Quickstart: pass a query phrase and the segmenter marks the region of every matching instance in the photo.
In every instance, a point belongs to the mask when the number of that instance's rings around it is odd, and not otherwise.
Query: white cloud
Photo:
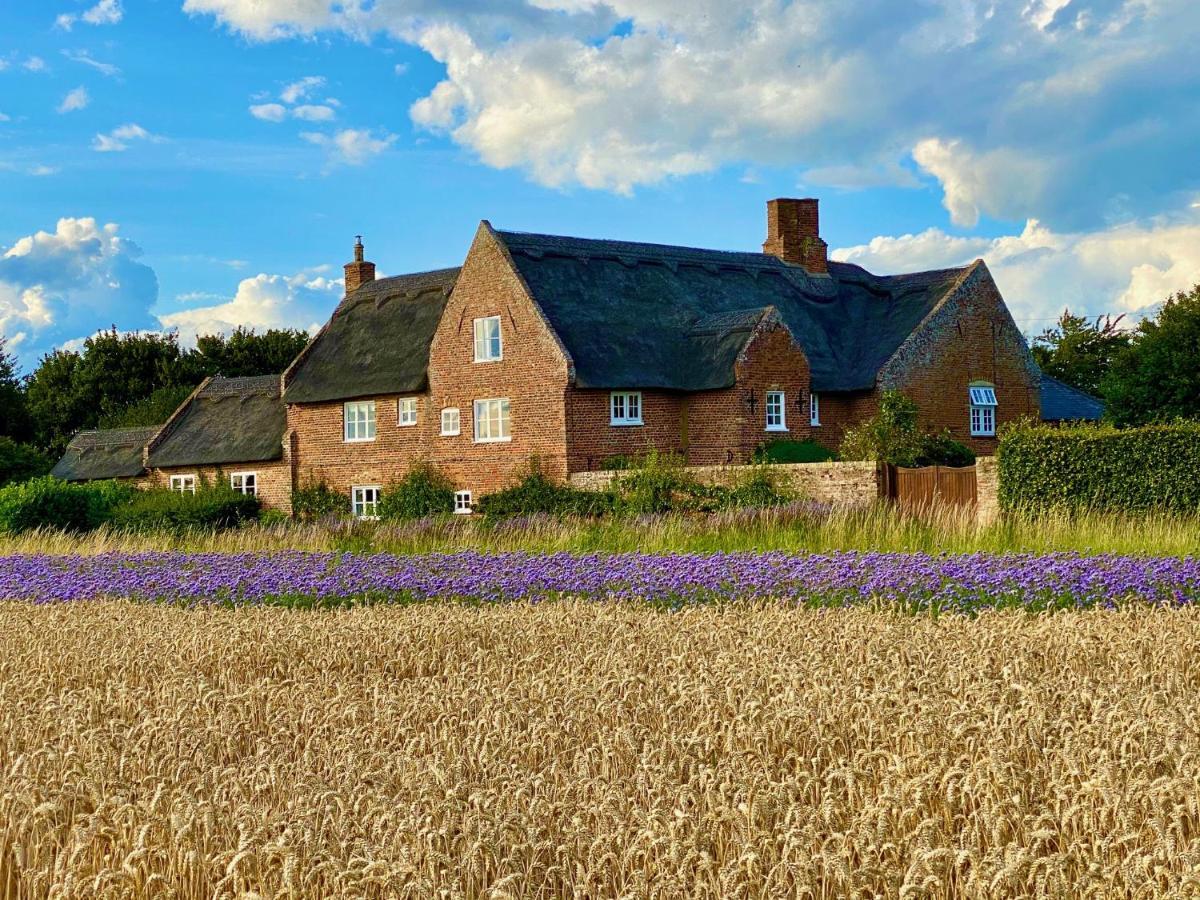
[[[90,104],[90,97],[85,87],[81,86],[68,92],[57,108],[57,110],[60,114],[84,109]]]
[[[864,245],[834,250],[832,257],[882,274],[962,265],[976,258],[984,258],[1020,325],[1027,331],[1037,331],[1067,307],[1080,314],[1125,313],[1135,317],[1148,312],[1173,292],[1200,284],[1200,215],[1193,213],[1176,219],[1126,225],[1093,232],[1059,233],[1033,219],[1027,222],[1021,233],[994,238],[952,236],[938,229],[895,237],[881,236]]]
[[[70,60],[90,67],[94,69],[107,77],[117,77],[121,74],[121,70],[115,65],[98,61],[92,58],[87,51],[70,51],[64,50],[63,55]]]
[[[59,168],[42,164],[37,164],[28,169],[27,174],[36,177],[46,177],[58,174],[60,170]]]
[[[1193,0],[858,0],[854,3],[703,0],[503,0],[436,4],[423,0],[185,0],[186,11],[209,15],[247,37],[264,40],[335,30],[366,40],[380,33],[420,48],[445,67],[445,78],[411,108],[413,122],[465,146],[490,166],[519,168],[539,183],[624,191],[679,176],[725,168],[793,166],[814,182],[856,187],[914,182],[909,160],[919,145],[928,171],[938,170],[958,222],[985,214],[1021,219],[1034,215],[1072,230],[1098,227],[1124,204],[1132,215],[1153,215],[1177,201],[1176,191],[1196,187],[1192,150],[1200,139],[1200,119],[1179,115],[1199,89],[1193,49],[1200,41],[1200,19]]]
[[[41,354],[68,339],[92,333],[115,322],[126,328],[157,327],[158,321],[149,313],[157,299],[157,280],[153,270],[137,261],[142,252],[135,244],[119,236],[117,224],[99,225],[94,218],[60,218],[53,232],[40,231],[20,239],[0,254],[0,334],[24,335],[19,350],[27,369]]]
[[[307,97],[313,90],[325,84],[325,78],[318,76],[307,76],[284,87],[280,94],[280,98],[287,104],[292,105]]]
[[[124,12],[122,7],[121,0],[100,0],[97,4],[80,15],[65,13],[58,15],[55,21],[56,26],[64,30],[70,30],[78,20],[92,25],[116,25],[122,20]]]
[[[42,58],[35,56],[31,56],[23,63],[23,67],[28,71],[38,73],[43,72],[47,70],[47,66],[45,62]]]
[[[294,118],[305,121],[314,122],[324,122],[333,120],[336,116],[335,110],[331,107],[327,105],[306,105],[298,105],[291,111]]]
[[[281,122],[287,117],[287,109],[281,105],[274,102],[249,106],[250,114],[260,120],[271,122]]]
[[[92,149],[98,152],[122,152],[128,149],[130,141],[139,141],[162,142],[164,139],[147,131],[139,125],[130,123],[118,127],[108,134],[97,134],[93,140]]]
[[[396,141],[396,136],[385,133],[379,137],[375,137],[369,130],[347,129],[330,136],[322,133],[306,132],[301,134],[302,138],[312,144],[326,148],[334,160],[350,165],[363,165],[372,158],[382,153]]]
[[[0,123],[7,122],[11,121],[10,117],[4,113],[0,113]]]
[[[241,281],[233,298],[222,302],[161,315],[160,319],[163,327],[177,330],[186,342],[201,334],[227,333],[239,326],[259,329],[278,328],[300,328],[314,333],[326,320],[339,300],[342,282],[324,277],[319,270],[309,270],[290,276],[263,273]],[[220,299],[210,295],[189,295],[178,299],[189,301]]]

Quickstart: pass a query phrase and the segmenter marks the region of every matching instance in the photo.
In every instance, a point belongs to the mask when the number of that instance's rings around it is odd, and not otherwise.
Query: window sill
[[[503,443],[510,443],[512,439],[510,435],[509,437],[477,439],[473,439],[473,443],[478,444]]]
[[[397,427],[403,428],[407,428],[414,427],[419,423],[413,422],[399,422]]]
[[[461,510],[457,509],[453,511],[455,515],[472,515],[475,511],[471,509]]]
[[[788,433],[790,429],[785,426],[769,426],[765,428],[765,432],[772,433]]]
[[[376,441],[376,438],[345,438],[343,443],[371,443]]]
[[[503,356],[487,359],[474,359],[472,364],[481,364],[494,363],[498,362],[503,361]]]
[[[817,422],[810,422],[810,427],[816,428],[817,427],[821,427],[821,423],[819,421]]]
[[[610,420],[610,427],[640,427],[644,425],[643,420]]]

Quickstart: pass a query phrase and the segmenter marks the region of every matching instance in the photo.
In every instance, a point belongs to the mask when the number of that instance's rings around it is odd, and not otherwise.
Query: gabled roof
[[[143,460],[143,449],[162,426],[81,431],[71,439],[63,456],[54,467],[51,474],[66,481],[86,481],[139,476],[144,473]]]
[[[280,374],[233,378],[214,377],[205,382],[174,415],[150,448],[148,465],[153,468],[251,463],[282,458],[282,443],[286,425],[286,409],[280,397]]]
[[[733,385],[732,357],[723,349],[709,367],[696,354],[695,331],[703,321],[772,306],[809,359],[814,391],[870,390],[881,367],[964,274],[965,268],[886,277],[876,276],[857,266],[830,262],[828,277],[817,276],[770,255],[498,231],[496,236],[506,247],[533,296],[574,360],[577,386],[591,388],[656,388],[694,391]]]
[[[349,399],[366,396],[423,391],[427,387],[430,344],[460,270],[455,268],[380,279],[363,285],[345,297],[329,321],[285,374],[285,400],[289,403],[309,403]]]
[[[1104,401],[1043,373],[1041,377],[1040,397],[1041,417],[1042,421],[1096,421],[1102,418],[1105,410]]]

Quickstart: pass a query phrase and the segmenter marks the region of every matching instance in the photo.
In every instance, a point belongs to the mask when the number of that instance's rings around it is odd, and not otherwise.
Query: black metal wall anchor
[[[757,405],[757,398],[754,389],[750,389],[744,396],[744,400],[748,406],[751,413],[755,412]]]
[[[732,464],[734,461],[734,453],[732,449],[727,449],[726,456],[726,464]]]

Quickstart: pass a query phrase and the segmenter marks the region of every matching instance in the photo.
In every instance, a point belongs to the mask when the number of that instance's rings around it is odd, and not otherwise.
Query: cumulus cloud
[[[289,84],[281,91],[280,98],[285,103],[290,105],[295,104],[304,99],[315,89],[324,85],[325,81],[324,77],[318,76],[308,76]]]
[[[137,260],[142,254],[136,244],[120,236],[117,224],[101,225],[93,218],[60,218],[53,232],[40,231],[21,238],[0,254],[0,332],[12,339],[26,368],[40,355],[67,340],[92,333],[115,322],[123,328],[138,329],[159,327],[158,320],[150,313],[159,293],[154,271]]]
[[[983,257],[1019,323],[1027,331],[1037,331],[1067,307],[1080,314],[1125,313],[1134,318],[1152,311],[1166,296],[1200,282],[1200,213],[1172,219],[1131,224],[1092,232],[1061,233],[1035,220],[1029,220],[1020,233],[993,238],[953,236],[935,228],[916,234],[877,237],[866,244],[834,250],[831,256],[883,274],[962,265]]]
[[[333,161],[355,166],[363,165],[389,148],[397,140],[396,136],[385,133],[376,138],[369,130],[345,129],[333,135],[311,132],[305,132],[300,136],[308,142],[326,149]]]
[[[43,59],[36,56],[31,56],[21,65],[28,71],[38,73],[46,71],[48,67]]]
[[[249,110],[252,116],[263,121],[274,122],[281,122],[287,117],[287,109],[280,104],[274,103],[250,105]]]
[[[265,40],[337,29],[362,39],[381,32],[420,48],[446,67],[446,78],[410,108],[413,121],[470,149],[491,166],[521,168],[539,183],[624,191],[677,176],[729,166],[790,166],[817,173],[815,181],[852,187],[912,183],[910,160],[920,145],[924,169],[945,187],[947,208],[963,223],[982,214],[1022,219],[1035,213],[1058,227],[1089,228],[1127,213],[1152,215],[1176,200],[1175,192],[1200,186],[1189,159],[1200,134],[1200,118],[1178,114],[1194,100],[1198,80],[1191,55],[1200,35],[1194,0],[929,0],[915,5],[876,0],[842,3],[703,0],[502,0],[486,4],[430,4],[424,0],[378,0],[372,3],[296,0],[186,0],[185,10],[209,15],[250,38]],[[993,177],[1021,190],[1010,200],[988,184]]]
[[[141,141],[160,142],[164,139],[149,132],[136,123],[130,123],[118,127],[108,134],[97,134],[93,140],[92,147],[96,152],[122,152],[127,150],[131,141]]]
[[[234,296],[230,299],[160,316],[162,327],[177,331],[185,342],[193,340],[198,334],[227,333],[240,326],[262,330],[270,328],[297,328],[314,332],[327,320],[340,297],[342,282],[325,276],[322,269],[314,269],[288,276],[275,274],[259,274],[241,281]],[[186,298],[192,300],[214,299],[211,294]]]
[[[303,104],[295,107],[292,111],[293,118],[310,122],[324,122],[333,120],[336,116],[335,110],[330,105],[314,104]]]
[[[61,114],[84,109],[90,104],[90,97],[85,87],[80,86],[68,92],[56,109]]]
[[[326,79],[320,76],[308,76],[288,84],[281,90],[279,98],[282,102],[264,102],[249,107],[250,114],[261,120],[278,123],[289,117],[306,122],[328,122],[336,118],[336,107],[340,107],[340,102],[336,98],[328,97],[321,103],[309,103],[303,102],[315,91],[325,85]],[[254,99],[265,100],[268,94],[257,94]]]
[[[100,0],[97,4],[79,15],[67,13],[61,14],[56,18],[56,25],[65,30],[70,30],[78,20],[91,25],[116,25],[122,20],[124,13],[120,0]]]

